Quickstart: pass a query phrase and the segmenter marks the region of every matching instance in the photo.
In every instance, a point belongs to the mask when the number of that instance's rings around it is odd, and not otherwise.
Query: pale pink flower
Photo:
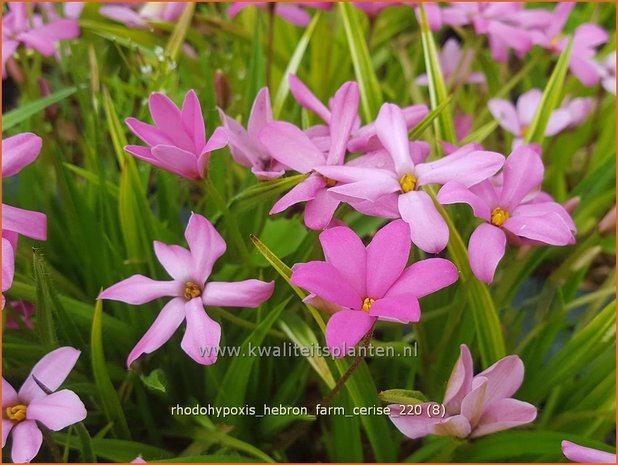
[[[615,50],[601,60],[599,64],[601,71],[602,85],[606,91],[612,93],[614,96],[616,93],[616,54]]]
[[[2,307],[3,310],[5,305],[5,301],[4,292],[8,291],[12,285],[13,280],[14,276],[14,250],[11,244],[8,240],[3,237],[2,240]]]
[[[572,99],[568,97],[563,100],[561,107],[569,113],[569,123],[568,128],[572,129],[581,125],[588,117],[594,108],[594,99],[590,97],[577,97]]]
[[[132,305],[141,305],[162,297],[173,297],[161,311],[152,325],[130,353],[127,360],[128,368],[140,355],[152,353],[169,340],[182,323],[186,320],[186,328],[181,343],[182,349],[196,362],[203,365],[210,365],[217,360],[221,331],[220,325],[207,315],[204,306],[258,307],[272,295],[274,284],[253,279],[237,282],[207,282],[216,260],[222,256],[226,249],[226,243],[209,221],[203,216],[193,213],[185,231],[185,237],[190,249],[175,245],[169,245],[156,241],[154,243],[155,254],[162,265],[172,278],[172,281],[156,281],[141,275],[134,275],[104,290],[97,298],[125,302]]]
[[[329,2],[278,2],[274,4],[274,13],[294,25],[304,27],[308,26],[311,20],[311,16],[303,7],[313,8],[323,10],[330,10],[333,4]],[[249,1],[245,2],[233,2],[228,9],[228,14],[232,19],[242,10],[247,7],[252,6],[262,9],[267,7],[269,2],[254,2]]]
[[[10,433],[12,437],[11,457],[14,463],[28,463],[36,456],[41,446],[43,438],[38,423],[52,431],[58,431],[85,419],[87,414],[84,404],[74,392],[66,389],[57,391],[77,362],[81,352],[71,347],[61,347],[44,356],[34,367],[18,392],[2,377],[2,448],[5,444]]]
[[[442,48],[439,55],[439,63],[445,81],[454,85],[469,84],[481,84],[485,83],[485,76],[479,72],[470,72],[470,69],[474,55],[472,50],[468,50],[464,53],[457,40],[453,38],[449,38],[445,43]],[[416,84],[425,86],[428,85],[428,78],[425,73],[416,79]]]
[[[149,109],[155,124],[153,126],[131,117],[125,120],[127,125],[135,135],[141,139],[148,146],[129,145],[124,149],[139,159],[164,170],[192,180],[197,180],[205,177],[211,152],[225,147],[228,143],[224,128],[218,127],[207,141],[201,107],[195,91],[191,90],[186,95],[180,110],[168,97],[161,93],[152,93],[149,99]]]
[[[358,9],[362,11],[372,20],[376,18],[386,8],[395,6],[399,6],[403,3],[394,1],[390,2],[379,2],[363,1],[361,2],[353,2],[353,5]]]
[[[474,438],[530,423],[536,419],[537,409],[531,404],[511,398],[523,383],[524,373],[524,365],[520,358],[515,355],[505,357],[475,376],[473,370],[473,361],[468,347],[463,343],[460,347],[460,354],[449,379],[442,404],[427,402],[420,404],[421,415],[406,414],[406,409],[398,405],[390,405],[390,419],[402,434],[412,439],[422,438],[428,435],[451,436],[462,438]],[[431,414],[431,406],[438,407],[438,411],[444,408],[444,416]]]
[[[569,441],[564,440],[561,444],[562,451],[566,458],[571,461],[581,463],[616,463],[616,454],[578,445]]]
[[[396,220],[385,226],[376,233],[370,244],[366,248],[358,236],[348,226],[337,226],[320,233],[320,239],[326,260],[294,265],[291,283],[309,291],[316,296],[342,308],[330,317],[326,329],[326,341],[332,355],[343,357],[368,333],[378,319],[406,324],[419,321],[421,317],[419,299],[454,283],[458,278],[458,271],[450,261],[439,258],[422,260],[406,268],[411,248],[407,224],[400,220]]]
[[[183,2],[146,2],[142,3],[128,3],[125,5],[117,3],[112,3],[102,6],[99,11],[100,14],[111,19],[122,23],[128,27],[133,28],[147,28],[149,25],[148,21],[158,21],[171,22],[175,21],[179,18],[186,7],[187,3]]]

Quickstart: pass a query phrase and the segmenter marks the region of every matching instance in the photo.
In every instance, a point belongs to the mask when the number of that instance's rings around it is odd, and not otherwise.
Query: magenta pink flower
[[[10,301],[9,306],[14,315],[7,314],[5,328],[15,330],[20,329],[20,324],[32,330],[34,326],[32,319],[32,317],[35,311],[35,306],[30,302],[20,300],[16,301]]]
[[[36,456],[41,446],[43,438],[37,422],[54,432],[84,420],[87,414],[84,404],[75,393],[66,389],[56,391],[67,377],[80,356],[80,351],[71,347],[61,347],[44,356],[34,367],[18,392],[2,377],[2,448],[6,445],[7,437],[12,433],[12,445],[11,456],[14,463],[28,463]]]
[[[38,156],[42,146],[42,139],[33,133],[22,133],[2,140],[2,178],[13,176],[18,173],[25,167],[32,163]],[[16,240],[16,235],[20,234],[36,240],[45,240],[47,236],[47,220],[45,214],[26,210],[3,204],[2,209],[2,218],[3,238],[13,237],[12,241]]]
[[[377,2],[363,1],[361,2],[353,2],[353,5],[358,9],[364,12],[370,19],[374,19],[385,9],[389,7],[398,6],[403,3],[394,1],[390,2]]]
[[[254,175],[261,180],[269,180],[281,177],[285,171],[285,166],[271,157],[266,148],[259,140],[259,133],[263,128],[273,121],[269,90],[265,86],[258,93],[253,104],[246,129],[241,126],[236,120],[228,116],[220,108],[219,110],[226,133],[231,154],[236,162],[251,169]]]
[[[460,356],[456,363],[450,376],[442,405],[445,411],[444,417],[433,415],[429,417],[428,412],[432,405],[440,406],[434,402],[422,403],[422,415],[408,415],[397,405],[390,405],[390,419],[399,430],[406,436],[413,439],[421,438],[428,435],[453,436],[460,438],[474,438],[530,423],[536,419],[537,410],[533,405],[511,398],[523,382],[524,366],[520,358],[515,355],[507,356],[474,377],[472,356],[467,346],[463,343],[460,347]]]
[[[588,118],[594,107],[594,99],[590,97],[578,97],[571,99],[570,97],[566,97],[562,103],[562,108],[566,110],[569,114],[569,123],[568,128],[572,129],[579,126]]]
[[[310,174],[307,178],[282,197],[271,209],[270,214],[276,214],[300,202],[307,202],[304,214],[304,220],[307,227],[318,230],[324,229],[329,225],[340,202],[328,192],[328,188],[334,185],[333,181],[313,172],[317,166],[326,165],[338,166],[344,163],[347,143],[354,124],[358,117],[359,94],[358,85],[354,82],[347,82],[337,92],[332,101],[332,118],[329,110],[330,131],[333,136],[328,138],[329,150],[326,154],[302,131],[290,123],[278,121],[267,125],[260,131],[259,140],[272,157],[284,165],[300,173]]]
[[[311,18],[310,14],[305,11],[302,7],[314,8],[324,10],[330,10],[333,4],[329,2],[293,2],[280,3],[278,2],[274,4],[274,12],[283,19],[297,26],[305,27],[309,25]],[[267,7],[269,2],[252,2],[233,2],[228,11],[229,18],[234,18],[241,10],[249,6],[254,6],[263,9]]]
[[[99,11],[100,14],[111,19],[122,23],[131,28],[144,28],[148,27],[148,21],[152,20],[157,21],[173,22],[179,18],[186,7],[187,3],[183,2],[143,2],[145,3],[125,4],[108,4],[101,7]]]
[[[528,133],[529,128],[538,109],[542,98],[542,92],[537,89],[532,89],[519,97],[515,105],[509,101],[501,99],[493,99],[489,101],[489,109],[492,114],[498,121],[502,128],[514,135],[515,139],[513,143],[513,148],[519,146]],[[550,118],[545,131],[545,136],[552,136],[558,134],[570,125],[571,121],[569,110],[563,108],[559,108],[553,111]]]
[[[2,240],[2,307],[3,310],[5,305],[5,301],[4,292],[8,291],[12,285],[13,280],[14,276],[14,250],[11,244],[8,240],[3,237]]]
[[[425,185],[432,184],[444,184],[455,179],[468,186],[481,182],[497,172],[502,166],[505,157],[495,152],[477,151],[467,146],[444,158],[429,163],[417,162],[422,159],[423,144],[409,142],[405,120],[402,110],[394,104],[383,104],[375,124],[377,135],[392,160],[392,165],[379,169],[354,166],[321,166],[314,169],[319,173],[340,183],[328,190],[343,201],[351,202],[353,207],[356,201],[378,202],[385,201],[392,205],[399,215],[409,225],[411,240],[421,249],[430,253],[438,253],[446,247],[449,236],[448,227],[428,194],[419,188]]]
[[[154,243],[155,254],[162,265],[172,278],[172,281],[155,281],[143,275],[134,275],[104,290],[97,298],[126,302],[132,305],[141,305],[162,297],[174,298],[165,305],[152,325],[130,353],[127,360],[128,367],[141,355],[154,352],[167,342],[182,323],[186,319],[186,330],[181,342],[182,349],[196,362],[203,365],[210,365],[216,361],[221,332],[220,325],[205,313],[204,306],[245,307],[258,307],[272,295],[274,284],[253,279],[237,282],[207,282],[215,262],[226,251],[226,243],[209,221],[201,215],[192,214],[184,234],[190,249],[175,245],[169,245],[156,241]]]
[[[602,72],[595,60],[597,46],[607,43],[608,35],[604,29],[595,24],[587,23],[577,27],[573,34],[573,43],[569,65],[570,70],[585,86],[592,86],[597,84],[602,76]],[[533,39],[535,43],[558,55],[562,53],[569,41],[569,37],[562,32],[575,3],[559,3],[553,12],[552,18],[547,27],[533,31]]]
[[[129,145],[124,148],[127,152],[144,161],[164,170],[192,180],[197,180],[205,177],[211,151],[222,149],[227,145],[227,138],[224,129],[220,127],[215,130],[208,141],[206,141],[205,128],[201,107],[195,91],[191,90],[186,94],[181,110],[168,97],[160,93],[152,93],[149,99],[149,107],[155,126],[150,125],[131,117],[124,120],[132,132],[148,146]]]
[[[515,243],[536,245],[543,244],[558,246],[563,246],[574,243],[576,228],[570,216],[561,205],[548,199],[544,196],[537,196],[536,192],[540,189],[544,173],[544,167],[539,154],[528,146],[519,146],[507,159],[504,165],[501,185],[495,185],[489,180],[467,188],[455,180],[443,186],[438,195],[438,200],[443,204],[466,203],[472,207],[475,216],[485,221],[471,235],[468,248],[471,268],[477,278],[482,281],[488,283],[492,281],[498,264],[504,255],[507,239]]]
[[[608,452],[582,446],[576,444],[566,440],[561,443],[562,451],[566,458],[571,461],[581,463],[616,463],[616,454],[612,454]]]
[[[21,43],[28,49],[35,50],[45,56],[52,56],[56,51],[58,41],[72,39],[78,37],[80,32],[78,24],[74,19],[63,19],[56,16],[50,17],[48,22],[44,23],[42,16],[38,14],[33,14],[30,22],[28,16],[26,2],[8,2],[8,12],[2,18],[2,74],[4,79],[6,62],[15,52]]]
[[[616,93],[616,52],[614,51],[601,60],[599,64],[601,71],[602,85],[606,91],[612,93],[614,96]]]
[[[453,38],[449,38],[445,43],[439,55],[439,60],[441,69],[444,79],[452,85],[471,84],[481,84],[485,83],[485,76],[479,72],[470,72],[470,69],[474,55],[472,50],[466,50],[465,56],[457,40]],[[428,78],[425,73],[416,79],[416,84],[425,86],[428,85]]]
[[[458,280],[458,271],[450,261],[441,258],[427,259],[406,267],[411,249],[408,228],[400,219],[385,226],[376,233],[369,246],[365,247],[360,238],[348,227],[340,226],[329,229],[319,235],[326,260],[294,265],[291,283],[307,290],[317,296],[341,307],[329,320],[326,329],[326,343],[334,356],[343,356],[361,340],[378,319],[403,323],[419,322],[421,315],[420,305],[418,299],[450,285]]]

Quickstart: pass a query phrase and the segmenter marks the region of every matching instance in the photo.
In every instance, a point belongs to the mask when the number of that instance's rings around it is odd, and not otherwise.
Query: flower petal
[[[331,114],[329,109],[320,101],[298,77],[293,74],[288,75],[290,91],[299,105],[313,112],[321,118],[326,124],[330,123]]]
[[[32,133],[22,133],[2,140],[2,177],[9,177],[14,175],[33,162],[38,156],[42,146],[42,139],[38,136]]]
[[[173,142],[156,127],[141,121],[133,117],[125,118],[125,123],[133,133],[145,143],[150,146],[163,145],[173,145]]]
[[[250,138],[258,141],[259,133],[265,126],[273,121],[272,110],[270,100],[270,96],[268,87],[263,87],[256,96],[251,109],[247,124],[247,131]]]
[[[157,258],[161,264],[174,280],[181,281],[186,281],[190,280],[190,276],[192,260],[191,253],[186,248],[176,245],[169,245],[158,241],[154,241],[154,248]]]
[[[65,389],[33,400],[27,407],[27,420],[39,421],[52,431],[58,431],[68,426],[79,422],[85,419],[87,415],[86,409],[83,403],[76,394],[72,391]]]
[[[189,90],[185,96],[181,111],[181,117],[184,129],[193,141],[194,153],[200,153],[206,143],[204,120],[200,103],[197,95],[194,90]]]
[[[408,133],[404,116],[402,110],[397,105],[385,103],[381,108],[375,123],[376,133],[381,143],[391,156],[393,160],[397,174],[401,176],[407,173],[413,174],[414,170],[414,165],[410,155]]]
[[[161,310],[153,323],[131,351],[127,359],[127,367],[129,368],[135,360],[144,354],[150,354],[158,349],[169,340],[184,320],[185,316],[185,300],[182,298],[175,298],[166,304]]]
[[[487,403],[487,398],[488,380],[480,376],[474,378],[477,384],[473,384],[472,390],[463,398],[461,405],[461,412],[468,420],[472,426],[475,426],[478,422]]]
[[[510,355],[500,360],[473,378],[473,387],[475,387],[481,382],[477,378],[487,381],[487,389],[486,402],[489,404],[499,399],[511,397],[519,388],[523,382],[524,372],[524,365],[520,358],[516,355]]]
[[[336,93],[331,102],[332,114],[330,125],[331,143],[327,158],[327,164],[339,165],[343,163],[346,152],[346,147],[354,125],[358,121],[359,95],[359,88],[357,82],[345,82]]]
[[[562,451],[566,458],[574,462],[585,463],[616,463],[616,454],[578,445],[569,441],[564,440],[561,444]]]
[[[20,389],[18,394],[20,401],[28,403],[34,399],[46,395],[45,393],[34,379],[35,378],[48,389],[53,392],[63,383],[75,365],[81,353],[80,351],[71,347],[61,347],[47,354],[34,366],[25,382]]]
[[[150,150],[154,158],[159,161],[160,165],[166,170],[173,173],[192,180],[200,179],[204,174],[203,170],[198,170],[198,159],[194,153],[187,151],[175,146],[167,145],[157,145]]]
[[[294,187],[274,204],[269,213],[271,215],[279,213],[285,210],[291,206],[303,202],[313,200],[321,189],[325,188],[325,180],[320,176],[314,173]]]
[[[39,452],[43,439],[42,434],[35,422],[27,420],[19,423],[13,427],[12,434],[12,441],[11,458],[14,463],[29,463]]]
[[[362,200],[376,201],[385,195],[400,191],[401,187],[394,173],[388,170],[349,166],[319,166],[315,168],[317,172],[328,178],[342,183],[328,190],[344,201],[357,199]]]
[[[552,136],[557,134],[567,128],[571,124],[572,120],[571,116],[568,110],[564,109],[558,109],[553,111],[548,122],[545,132],[545,136]]]
[[[432,253],[437,253],[443,250],[447,246],[449,235],[448,227],[441,215],[437,210],[431,198],[428,194],[422,191],[412,191],[399,196],[398,204],[400,213],[403,220],[409,225],[412,242],[425,252]]]
[[[470,264],[472,270],[475,276],[481,281],[487,283],[492,283],[496,269],[505,252],[506,242],[506,236],[502,230],[490,224],[481,224],[475,229],[470,238],[468,248]]]
[[[208,282],[204,288],[202,295],[202,301],[204,305],[210,306],[256,308],[271,297],[274,289],[274,281],[266,282],[254,279],[250,279],[238,282]]]
[[[204,217],[198,214],[192,213],[185,231],[185,236],[193,259],[192,276],[199,281],[199,284],[203,284],[210,275],[215,262],[223,255],[226,250],[226,244],[224,240],[211,223]]]
[[[341,275],[333,265],[326,262],[314,261],[295,265],[292,270],[293,272],[290,281],[293,285],[301,287],[322,298],[341,306],[353,309],[360,309],[362,305],[362,300],[367,296],[361,296],[353,286],[345,279]]]
[[[561,246],[572,244],[574,240],[572,232],[568,225],[564,222],[560,215],[553,213],[549,213],[544,216],[537,216],[533,217],[523,216],[513,216],[504,223],[503,227],[517,236],[522,237],[550,245]]]
[[[478,424],[470,436],[471,438],[478,437],[492,433],[508,429],[534,421],[537,415],[537,409],[531,404],[514,399],[508,398],[502,398],[488,405],[480,419]]]
[[[267,125],[260,131],[259,140],[273,157],[281,163],[300,173],[307,173],[313,170],[317,166],[325,164],[326,159],[324,155],[311,141],[306,134],[293,124],[281,121],[276,121]]]
[[[530,125],[538,108],[542,98],[542,92],[537,89],[532,89],[520,96],[517,101],[516,107],[520,124],[525,127]]]
[[[523,204],[517,207],[513,212],[513,216],[533,217],[544,216],[550,214],[554,214],[558,215],[571,231],[576,232],[576,226],[567,210],[561,205],[551,200],[551,197],[548,197],[547,201],[542,201],[542,199],[537,196],[534,203]]]
[[[339,358],[344,357],[350,350],[354,348],[369,331],[375,322],[376,318],[360,310],[342,310],[332,315],[327,324],[325,338],[326,336],[326,342],[332,356]]]
[[[13,387],[2,377],[2,407],[4,408],[10,406],[18,401],[18,397],[17,393]]]
[[[461,405],[463,400],[472,389],[473,371],[473,362],[471,354],[468,348],[465,344],[460,344],[460,355],[455,365],[448,381],[443,403],[447,413],[454,414],[461,411]]]
[[[456,181],[450,181],[442,187],[438,193],[437,198],[440,203],[444,205],[460,203],[465,203],[471,206],[475,217],[490,221],[490,209],[488,204],[480,197],[467,188],[462,184]]]
[[[388,296],[408,293],[418,298],[424,297],[448,286],[457,281],[459,277],[459,272],[453,263],[448,260],[440,258],[431,258],[416,262],[404,270],[401,275],[389,290],[386,295]]]
[[[175,297],[181,295],[182,289],[182,283],[175,281],[156,281],[142,275],[134,275],[111,286],[100,293],[97,299],[114,300],[124,302],[133,305],[140,305],[162,297]]]
[[[482,181],[497,173],[504,164],[504,157],[500,154],[496,152],[477,150],[470,150],[470,146],[464,146],[463,148],[449,155],[435,161],[419,164],[416,169],[417,177],[417,185],[421,186],[434,183],[439,184],[445,184],[451,181],[456,181],[465,186],[469,187]]]
[[[45,214],[18,208],[4,204],[2,204],[2,226],[3,230],[14,232],[36,240],[46,240],[47,236],[47,218]]]
[[[160,92],[155,92],[150,95],[149,100],[149,106],[152,117],[159,131],[172,141],[174,145],[181,149],[193,153],[195,145],[193,141],[187,133],[183,124],[182,113],[170,98]]]
[[[14,276],[14,251],[12,246],[9,240],[2,238],[2,292],[4,292],[10,288],[12,284]],[[3,305],[4,307],[4,300]]]
[[[419,321],[421,317],[421,310],[417,297],[410,293],[406,294],[402,294],[392,295],[381,298],[375,301],[370,308],[369,315],[390,321],[400,322],[405,324]]]
[[[433,426],[444,420],[438,416],[430,417],[427,414],[431,405],[436,403],[429,402],[420,404],[421,415],[415,415],[408,411],[407,407],[399,405],[389,405],[389,417],[398,430],[407,437],[413,439],[418,439],[433,433]]]
[[[307,227],[313,230],[323,230],[328,227],[332,220],[336,210],[340,203],[340,200],[326,189],[322,189],[317,192],[314,199],[309,200],[305,207],[304,218],[304,222]]]
[[[186,330],[181,342],[182,349],[196,362],[202,365],[209,365],[215,363],[217,359],[221,333],[221,329],[219,324],[210,318],[204,309],[202,302],[199,298],[195,298],[185,304],[185,312],[187,325]]]
[[[544,173],[544,167],[540,155],[528,146],[521,146],[512,152],[504,164],[503,175],[503,184],[499,202],[500,206],[508,211],[512,211],[531,191],[538,189],[542,182]]]
[[[500,99],[491,99],[488,104],[490,112],[503,128],[514,135],[521,135],[521,128],[517,112],[513,104],[508,101]]]
[[[383,298],[390,288],[400,277],[408,261],[411,247],[410,234],[410,228],[404,221],[396,220],[386,225],[377,232],[367,248],[367,296],[376,300]]]
[[[4,448],[6,444],[6,441],[14,425],[13,421],[2,419],[2,448]]]

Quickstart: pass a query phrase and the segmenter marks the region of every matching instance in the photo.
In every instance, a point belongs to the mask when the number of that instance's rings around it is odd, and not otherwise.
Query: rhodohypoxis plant
[[[35,365],[18,392],[3,378],[2,383],[2,445],[3,449],[10,434],[12,438],[11,456],[14,463],[30,462],[38,453],[43,440],[43,435],[38,424],[39,423],[49,430],[58,431],[85,419],[87,414],[84,404],[74,392],[66,389],[58,390],[75,365],[80,355],[80,351],[71,347],[61,347],[47,354]]]
[[[507,239],[516,244],[523,244],[564,246],[575,242],[575,226],[570,216],[563,206],[539,194],[544,174],[544,166],[539,154],[529,146],[520,146],[506,160],[501,179],[488,180],[468,188],[456,181],[444,185],[437,195],[438,199],[442,204],[466,203],[472,207],[475,216],[485,221],[475,229],[470,238],[468,248],[471,268],[478,279],[487,283],[492,282],[496,268],[504,255]]]
[[[616,454],[612,454],[608,452],[603,451],[587,447],[581,446],[569,441],[562,441],[561,446],[564,456],[571,461],[581,463],[616,463]]]
[[[458,278],[458,271],[450,261],[439,258],[423,260],[406,267],[411,249],[408,226],[402,221],[396,220],[386,225],[376,233],[370,244],[366,247],[354,231],[345,226],[338,226],[320,233],[320,240],[326,261],[316,261],[294,265],[291,283],[309,291],[314,295],[340,307],[329,319],[326,329],[326,342],[333,355],[343,357],[370,331],[378,320],[392,321],[405,324],[420,321],[421,313],[419,299],[454,283]]]
[[[378,202],[383,198],[387,199],[383,211],[385,216],[398,215],[408,224],[412,242],[424,251],[431,253],[438,253],[446,247],[449,237],[448,228],[443,218],[436,208],[430,195],[419,188],[429,184],[443,184],[455,179],[467,186],[477,184],[497,172],[502,166],[505,157],[495,152],[473,150],[471,147],[464,147],[447,157],[431,162],[422,162],[422,147],[417,143],[410,144],[402,110],[394,104],[383,104],[375,124],[377,135],[392,161],[392,165],[384,168],[372,168],[345,166],[329,166],[317,167],[316,171],[326,177],[340,183],[328,190],[344,201],[361,201]]]
[[[190,90],[186,95],[182,106],[180,110],[168,97],[161,93],[152,93],[149,99],[149,109],[155,124],[154,126],[132,118],[127,118],[125,122],[132,132],[148,146],[126,145],[125,150],[139,159],[164,170],[191,180],[197,180],[205,177],[209,159],[211,152],[227,146],[227,138],[224,130],[220,127],[215,130],[207,141],[204,122],[200,103],[194,90]]]
[[[104,16],[124,24],[128,27],[137,28],[144,28],[148,27],[148,21],[153,20],[171,22],[177,20],[181,15],[188,3],[182,2],[147,2],[130,6],[126,5],[108,4],[100,8],[99,13]]]
[[[193,213],[185,230],[185,236],[189,249],[176,245],[168,245],[155,240],[154,249],[158,260],[173,279],[169,281],[156,281],[142,275],[134,275],[104,290],[97,298],[119,301],[138,306],[162,297],[173,297],[163,308],[150,328],[129,354],[127,361],[128,368],[140,355],[152,353],[169,340],[185,319],[186,329],[181,342],[182,349],[196,362],[207,366],[217,360],[221,331],[220,325],[207,315],[204,306],[243,307],[258,307],[272,295],[274,283],[252,279],[236,282],[207,282],[215,263],[226,251],[226,243],[210,222],[203,216]]]
[[[473,373],[473,361],[470,351],[464,343],[460,347],[460,354],[449,379],[442,404],[444,415],[430,415],[432,402],[421,403],[421,414],[406,414],[407,410],[396,405],[391,405],[390,419],[405,436],[416,439],[429,435],[454,436],[460,438],[473,438],[508,429],[533,422],[537,414],[537,409],[531,404],[512,398],[522,384],[524,376],[524,365],[520,358],[515,355],[505,357],[477,375]]]
[[[73,39],[79,36],[80,31],[78,23],[73,19],[64,19],[56,16],[50,17],[48,23],[44,22],[40,13],[32,14],[30,19],[28,13],[28,6],[26,2],[8,2],[8,13],[2,15],[2,74],[4,79],[6,62],[17,50],[20,44],[29,49],[35,50],[45,56],[51,56],[56,52],[58,41]]]
[[[458,41],[453,38],[449,38],[443,46],[439,56],[440,66],[444,79],[448,82],[454,85],[469,84],[481,84],[485,83],[485,76],[479,72],[471,72],[471,67],[474,56],[473,50],[462,50]],[[425,73],[416,79],[416,83],[420,85],[428,85],[428,78]]]
[[[243,128],[237,121],[227,115],[220,109],[219,110],[227,136],[230,151],[233,158],[236,162],[251,169],[252,173],[260,180],[268,180],[277,178],[283,175],[285,171],[285,166],[272,157],[268,152],[266,147],[259,141],[259,133],[264,127],[273,121],[269,90],[265,87],[259,91],[254,101],[247,123],[247,129]]]
[[[331,2],[291,2],[287,3],[272,3],[273,13],[294,25],[304,27],[308,26],[311,20],[311,15],[302,8],[305,7],[314,8],[324,10],[328,10],[332,8]],[[243,9],[249,6],[254,6],[261,9],[267,9],[269,2],[233,2],[228,11],[228,15],[233,18]]]

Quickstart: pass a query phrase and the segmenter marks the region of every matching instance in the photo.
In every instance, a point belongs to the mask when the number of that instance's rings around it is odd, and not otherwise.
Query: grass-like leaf
[[[32,116],[39,113],[47,107],[61,101],[75,93],[77,90],[76,86],[62,90],[40,99],[20,106],[2,116],[2,130],[5,131],[13,127]]]

